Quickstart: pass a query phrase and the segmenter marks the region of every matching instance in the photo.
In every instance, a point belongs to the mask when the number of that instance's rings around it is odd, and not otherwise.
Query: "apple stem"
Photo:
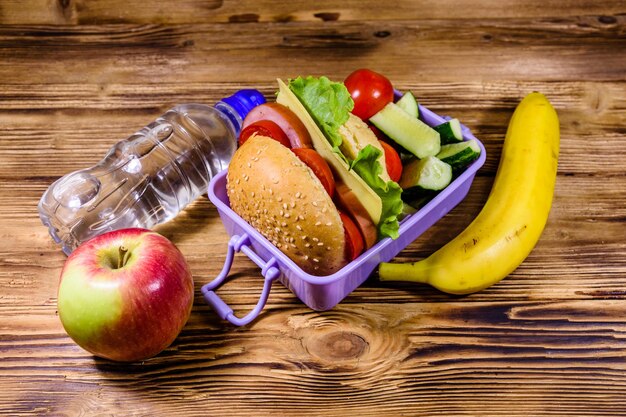
[[[124,246],[120,246],[119,248],[119,252],[118,263],[117,268],[119,269],[126,265],[128,258],[129,254],[128,249]]]

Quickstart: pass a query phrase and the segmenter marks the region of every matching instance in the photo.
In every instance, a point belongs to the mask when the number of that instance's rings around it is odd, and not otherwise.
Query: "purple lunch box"
[[[208,190],[209,199],[216,207],[227,232],[231,236],[223,269],[215,279],[202,287],[202,292],[207,302],[221,318],[239,326],[247,325],[258,316],[266,304],[272,284],[276,279],[289,289],[305,304],[313,310],[322,311],[331,309],[366,280],[379,263],[389,261],[465,198],[477,171],[485,162],[486,154],[483,144],[477,140],[481,150],[480,157],[467,167],[465,171],[418,211],[406,217],[400,222],[399,235],[397,239],[384,238],[340,270],[331,275],[323,276],[315,276],[305,272],[230,208],[226,187],[226,179],[227,171],[222,171],[211,180]],[[235,316],[232,309],[214,292],[228,276],[236,252],[242,252],[261,268],[261,274],[264,278],[264,285],[259,301],[252,311],[242,318]],[[436,126],[451,118],[439,116],[420,104],[419,109],[420,119],[430,126]],[[465,125],[461,125],[464,140],[476,139]]]

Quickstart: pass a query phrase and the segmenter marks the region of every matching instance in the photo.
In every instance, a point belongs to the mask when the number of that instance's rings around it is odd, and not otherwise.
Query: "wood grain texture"
[[[186,0],[174,2],[145,3],[115,0],[4,0],[0,6],[0,16],[6,24],[61,24],[65,25],[119,23],[154,23],[167,24],[190,23],[251,23],[264,22],[283,23],[295,21],[362,21],[371,19],[385,21],[393,20],[448,19],[458,20],[469,19],[530,17],[535,18],[555,18],[588,15],[603,15],[607,23],[611,23],[611,16],[624,13],[624,4],[618,0],[595,2],[580,0],[568,0],[555,3],[538,0],[523,0],[512,3],[495,0],[485,0],[468,5],[452,0],[440,0],[435,8],[429,1],[419,0],[415,1],[407,0],[396,1],[391,6],[383,2],[367,2],[352,0],[340,2],[325,0],[307,4],[301,2],[285,0],[276,1],[262,0]]]
[[[626,140],[626,8],[623,1],[495,1],[398,1],[391,8],[386,2],[219,1],[7,0],[0,2],[0,416],[349,416],[626,416]],[[397,256],[398,261],[424,258],[458,234],[481,209],[492,185],[508,121],[519,100],[530,91],[542,91],[556,107],[561,121],[561,153],[553,208],[540,242],[522,265],[501,283],[471,296],[449,296],[426,286],[378,282],[375,273],[330,312],[311,312],[286,287],[275,283],[263,314],[251,325],[237,329],[218,318],[204,303],[199,288],[221,271],[228,237],[214,207],[204,195],[173,220],[155,228],[181,248],[195,276],[196,300],[190,320],[176,342],[157,357],[140,363],[118,364],[92,357],[67,338],[56,313],[56,289],[65,258],[38,219],[37,202],[50,183],[66,173],[96,163],[113,143],[133,133],[177,103],[191,102],[211,103],[241,88],[254,87],[272,96],[275,78],[320,73],[339,80],[356,67],[371,67],[388,75],[400,90],[410,90],[433,111],[458,117],[487,147],[487,160],[464,201]],[[238,254],[229,281],[218,292],[241,315],[253,308],[261,291],[259,268]]]
[[[66,26],[0,26],[0,78],[6,83],[24,84],[22,74],[29,72],[33,78],[58,83],[95,83],[103,85],[132,82],[135,78],[147,83],[178,82],[223,82],[225,70],[232,81],[267,82],[266,74],[280,68],[285,77],[303,74],[324,74],[335,77],[345,77],[345,68],[373,67],[401,83],[409,80],[457,82],[465,76],[482,81],[498,79],[515,80],[580,80],[580,73],[585,73],[585,80],[621,80],[626,68],[619,50],[623,45],[625,16],[617,15],[608,24],[602,15],[539,20],[527,19],[484,19],[459,22],[450,20],[335,22],[302,22],[246,24],[148,25],[124,24]],[[39,60],[45,60],[47,65],[38,65]],[[309,59],[315,53],[320,59]]]

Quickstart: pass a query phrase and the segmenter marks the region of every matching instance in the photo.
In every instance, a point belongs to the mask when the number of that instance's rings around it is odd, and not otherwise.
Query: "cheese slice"
[[[369,144],[380,151],[380,156],[378,162],[382,168],[379,176],[385,183],[391,180],[388,174],[384,154],[384,150],[373,131],[357,116],[350,113],[348,121],[340,127],[339,132],[342,137],[343,141],[340,148],[344,156],[352,160],[356,159],[359,152]]]
[[[296,96],[282,80],[278,79],[279,91],[276,101],[292,110],[300,119],[303,123],[311,136],[313,145],[315,149],[329,164],[340,178],[353,192],[370,216],[375,225],[379,225],[382,213],[382,200],[363,180],[357,173],[349,169],[348,164],[339,157],[333,150],[331,145],[306,109]]]

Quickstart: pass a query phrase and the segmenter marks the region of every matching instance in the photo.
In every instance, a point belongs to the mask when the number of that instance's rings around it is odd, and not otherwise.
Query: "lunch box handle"
[[[267,262],[258,256],[250,246],[250,239],[247,233],[242,235],[233,235],[229,241],[226,259],[222,270],[218,276],[212,281],[201,288],[201,290],[207,303],[212,307],[221,318],[227,320],[231,323],[238,326],[243,326],[254,320],[260,313],[267,301],[273,281],[277,279],[280,275],[277,261],[273,256]],[[259,300],[253,310],[248,313],[245,317],[241,318],[235,316],[232,308],[227,304],[213,291],[222,284],[229,274],[234,258],[234,254],[240,251],[247,255],[251,260],[261,268],[261,272],[264,278],[264,283],[262,292]]]

